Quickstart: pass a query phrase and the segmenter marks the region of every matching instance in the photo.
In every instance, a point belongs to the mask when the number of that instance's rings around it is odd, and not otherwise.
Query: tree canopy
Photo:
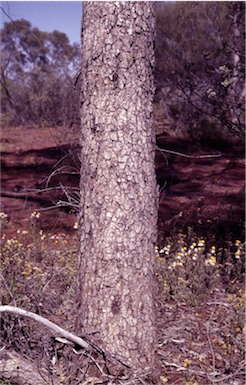
[[[78,114],[78,92],[73,91],[74,79],[80,63],[79,44],[70,45],[67,35],[56,30],[51,33],[41,31],[37,28],[32,26],[29,21],[23,19],[6,23],[1,31],[1,50],[2,54],[1,67],[1,93],[2,113],[7,115],[10,123],[15,124],[64,125],[71,124],[73,120]]]
[[[245,105],[245,2],[235,2],[156,2],[156,63],[155,80],[156,84],[155,107],[155,122],[160,120],[161,129],[170,132],[177,130],[188,134],[194,139],[203,140],[203,135],[214,135],[216,130],[232,133],[239,137],[244,137]],[[68,38],[64,33],[57,31],[50,33],[41,31],[25,19],[6,23],[1,31],[1,97],[2,115],[10,124],[62,126],[69,126],[79,121],[79,90],[74,88],[75,78],[80,65],[80,56],[78,43],[71,45]]]

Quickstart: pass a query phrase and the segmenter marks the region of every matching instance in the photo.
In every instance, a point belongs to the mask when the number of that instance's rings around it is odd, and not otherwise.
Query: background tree
[[[97,344],[132,367],[144,368],[153,364],[156,345],[154,306],[154,248],[157,232],[157,191],[154,162],[155,154],[155,134],[152,127],[152,106],[154,91],[154,81],[153,77],[155,21],[153,3],[117,2],[85,2],[83,11],[82,68],[81,117],[82,115],[81,152],[81,211],[80,215],[81,237],[79,272],[78,311],[78,333],[96,331],[95,340]]]
[[[78,97],[78,91],[74,89],[74,84],[76,72],[78,70],[80,61],[79,48],[77,44],[70,45],[68,38],[65,34],[57,31],[51,33],[43,32],[36,28],[32,27],[29,21],[23,20],[18,20],[14,22],[5,23],[4,27],[1,32],[1,101],[2,113],[11,124],[17,125],[21,124],[26,125],[33,124],[55,126],[63,125],[67,126],[71,125],[74,121],[78,121],[79,114]]]
[[[186,132],[190,133],[193,138],[198,138],[212,126],[212,135],[215,135],[215,126],[224,132],[230,132],[240,137],[244,136],[244,127],[245,111],[244,107],[245,91],[245,44],[244,40],[245,22],[245,4],[241,2],[176,2],[172,3],[161,3],[157,8],[156,68],[156,82],[157,86],[156,101],[161,117],[171,129],[175,126]]]
[[[204,143],[205,136],[215,136],[216,131],[230,132],[240,137],[244,137],[245,107],[245,4],[241,2],[162,2],[154,4],[157,9],[156,66],[155,78],[157,90],[155,100],[155,114],[156,126],[161,125],[159,132],[165,129],[170,132],[178,129],[189,134],[194,139]],[[1,98],[2,116],[12,124],[64,125],[68,126],[79,121],[78,100],[79,100],[78,89],[74,90],[74,77],[79,67],[80,58],[78,45],[70,45],[66,34],[56,31],[49,34],[32,27],[26,19],[5,23],[1,33]]]

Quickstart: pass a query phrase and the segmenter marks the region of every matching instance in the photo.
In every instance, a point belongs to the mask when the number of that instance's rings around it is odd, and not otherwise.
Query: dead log
[[[0,380],[8,381],[8,383],[12,383],[20,385],[47,385],[48,381],[47,382],[48,377],[46,373],[41,374],[36,365],[20,356],[19,354],[14,351],[9,351],[3,348],[2,348],[0,352]]]

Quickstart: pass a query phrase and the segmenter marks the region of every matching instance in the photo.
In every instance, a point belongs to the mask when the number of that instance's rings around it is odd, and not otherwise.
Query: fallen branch
[[[36,314],[17,307],[6,305],[4,306],[0,306],[0,313],[3,312],[7,312],[26,317],[34,320],[42,324],[58,334],[78,345],[86,349],[90,348],[90,344],[88,343],[80,337],[77,336],[72,333],[67,331],[56,324],[43,317]]]
[[[217,158],[223,156],[220,154],[216,154],[198,155],[189,155],[182,153],[166,149],[163,149],[157,146],[156,146],[159,151],[162,152],[171,154],[176,155],[187,158],[197,159],[212,158]]]
[[[0,306],[0,313],[6,312],[26,317],[36,321],[42,324],[61,336],[65,339],[57,338],[56,339],[58,342],[67,343],[71,342],[85,349],[79,353],[73,349],[73,352],[77,354],[83,354],[87,355],[88,352],[92,353],[95,352],[102,354],[104,359],[104,363],[107,367],[106,363],[106,359],[120,366],[121,371],[122,369],[122,364],[127,370],[131,369],[128,364],[124,363],[120,357],[114,356],[108,352],[102,350],[94,344],[86,342],[85,340],[65,330],[54,323],[45,318],[34,313],[14,306],[6,305],[4,306]],[[106,374],[96,360],[91,356],[89,357],[102,375],[108,378],[112,378],[110,374]],[[1,374],[1,356],[0,359],[0,376]],[[11,357],[9,357],[10,366],[11,364]],[[29,385],[34,385],[31,381]],[[39,385],[38,381],[35,385]],[[25,385],[21,383],[20,383],[20,385]]]

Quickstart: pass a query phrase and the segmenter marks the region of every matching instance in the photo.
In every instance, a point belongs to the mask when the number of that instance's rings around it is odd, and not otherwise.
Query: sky
[[[37,28],[45,32],[50,32],[57,30],[65,33],[68,37],[71,43],[80,43],[80,36],[82,12],[82,1],[1,1],[0,5],[12,20],[25,19],[31,22],[32,26]],[[2,28],[5,22],[9,22],[9,19],[0,8],[0,28]]]

